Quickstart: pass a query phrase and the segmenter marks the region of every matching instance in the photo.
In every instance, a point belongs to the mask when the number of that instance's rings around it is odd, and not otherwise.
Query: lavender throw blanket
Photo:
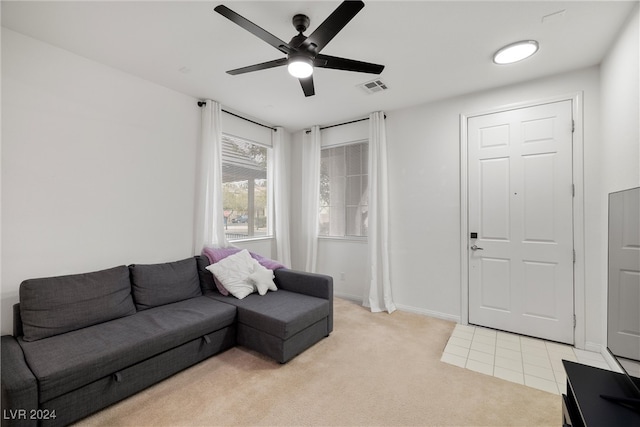
[[[242,249],[236,247],[218,248],[204,247],[202,251],[202,255],[206,256],[211,264],[213,264],[229,256],[241,251]],[[254,253],[253,252],[249,252],[252,258],[253,258],[266,268],[270,270],[274,270],[287,267],[278,262]],[[229,293],[214,275],[214,281],[219,292],[223,295],[229,295]]]

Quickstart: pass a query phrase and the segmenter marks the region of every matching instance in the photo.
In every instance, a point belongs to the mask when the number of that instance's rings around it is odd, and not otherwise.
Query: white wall
[[[272,146],[272,131],[270,128],[259,125],[238,117],[233,114],[239,114],[222,106],[221,125],[223,133],[225,133],[245,139],[265,145]]]
[[[585,203],[598,203],[599,149],[599,72],[597,66],[582,70],[525,83],[467,95],[411,108],[388,112],[387,127],[388,131],[391,216],[391,269],[394,299],[399,308],[457,320],[461,317],[460,238],[460,114],[470,115],[509,105],[584,92],[584,147],[585,177]],[[588,213],[585,218],[587,230],[599,225],[599,213],[597,209],[594,215]],[[589,233],[587,247],[599,247],[601,239],[598,233]],[[592,270],[598,261],[597,253],[585,253],[587,267]],[[602,310],[599,301],[589,301],[587,305],[598,312]],[[590,273],[585,286],[590,289],[598,285]]]
[[[391,277],[394,300],[399,309],[422,312],[446,318],[456,318],[460,313],[460,181],[459,158],[459,114],[468,111],[464,98],[411,108],[387,113],[387,134],[389,163],[390,237]]]
[[[2,333],[10,333],[12,326],[11,307],[17,300],[20,281],[28,278],[85,272],[121,264],[174,261],[192,255],[196,152],[201,113],[194,99],[2,28],[2,274],[1,281]]]
[[[334,283],[334,292],[335,296],[352,300],[362,302],[368,283],[369,277],[367,267],[368,263],[367,242],[362,240],[342,240],[326,238],[320,238],[318,246],[318,272],[332,276]]]
[[[639,6],[636,6],[634,12],[621,32],[601,66],[602,130],[602,142],[601,146],[602,164],[602,196],[606,198],[609,192],[622,190],[640,185],[640,121],[639,100],[640,96],[639,39]]]
[[[640,57],[639,5],[637,6],[622,30],[601,66],[601,74],[602,136],[600,150],[602,164],[600,196],[599,201],[601,223],[598,229],[603,236],[607,236],[608,224],[607,208],[608,193],[634,187],[640,186]],[[601,284],[600,288],[595,290],[593,297],[602,300],[606,305],[607,297],[607,238],[601,241],[599,262],[601,273],[599,279]],[[606,309],[603,308],[602,317],[589,319],[593,329],[602,328],[602,335],[606,329]]]

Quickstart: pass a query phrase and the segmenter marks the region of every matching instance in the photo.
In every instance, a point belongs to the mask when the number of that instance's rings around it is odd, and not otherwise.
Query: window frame
[[[266,166],[265,175],[267,196],[266,207],[266,234],[262,235],[250,235],[249,222],[247,220],[247,236],[243,238],[229,238],[227,231],[227,218],[222,226],[225,227],[225,238],[230,242],[244,242],[274,239],[273,218],[274,209],[273,205],[273,146],[268,144],[226,132],[222,132],[222,143],[224,148],[225,139],[230,142],[237,141],[258,146],[266,150]],[[223,169],[225,162],[225,156],[223,150],[221,161]],[[225,184],[224,179],[224,172],[223,175],[223,185]],[[223,210],[224,208],[224,197],[223,195]],[[254,226],[253,232],[256,231]],[[224,191],[221,187],[220,191]],[[252,204],[248,202],[249,206]]]
[[[347,203],[347,186],[346,179],[348,176],[345,168],[345,179],[343,203],[345,227],[345,235],[330,235],[320,234],[319,230],[321,225],[319,217],[318,220],[318,238],[324,240],[348,241],[355,242],[368,242],[368,234],[363,236],[351,235],[346,234],[347,230],[347,207],[349,206]],[[360,176],[366,176],[368,182],[369,172],[368,168],[369,156],[369,137],[344,142],[322,145],[321,151],[330,149],[350,146],[355,145],[366,145],[367,149],[367,155],[365,162],[367,169],[366,174],[360,174]],[[323,207],[320,200],[318,216],[320,215],[320,211]],[[369,186],[367,183],[367,193],[369,190]],[[320,161],[322,162],[322,152]],[[321,195],[317,194],[320,199]],[[346,159],[346,151],[345,153],[345,161]],[[368,197],[367,199],[367,207],[368,205]]]

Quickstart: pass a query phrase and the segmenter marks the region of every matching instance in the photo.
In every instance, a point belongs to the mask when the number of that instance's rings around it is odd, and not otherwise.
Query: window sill
[[[274,236],[257,236],[253,237],[248,238],[228,240],[229,243],[235,243],[250,242],[268,240],[273,240]]]
[[[332,236],[318,236],[319,241],[320,240],[329,241],[340,241],[344,242],[363,243],[367,243],[368,241],[367,237],[345,236],[346,237]]]

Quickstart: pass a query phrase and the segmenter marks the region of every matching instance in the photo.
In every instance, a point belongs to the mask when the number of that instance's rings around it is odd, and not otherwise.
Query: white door
[[[640,224],[638,220],[640,216],[640,187],[632,190],[624,191],[610,194],[609,199],[608,290],[608,330],[607,343],[612,352],[619,356],[640,361],[640,315],[638,308],[640,301]]]
[[[468,169],[469,283],[469,323],[570,344],[574,342],[573,257],[572,101],[563,101],[468,118]],[[478,233],[475,239],[471,233]]]

